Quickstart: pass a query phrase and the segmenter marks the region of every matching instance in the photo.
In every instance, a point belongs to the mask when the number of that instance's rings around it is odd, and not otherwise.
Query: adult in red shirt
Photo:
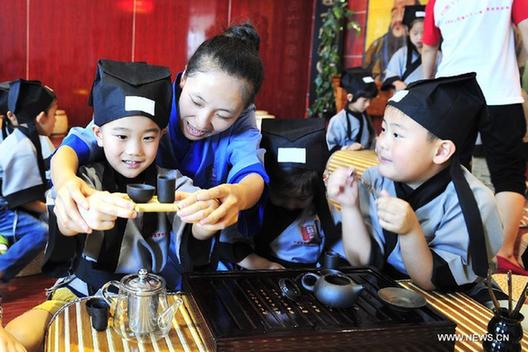
[[[450,76],[473,71],[477,73],[477,79],[486,99],[490,120],[480,128],[484,149],[504,229],[504,243],[497,256],[498,268],[504,270],[510,269],[520,274],[528,274],[521,266],[514,254],[517,234],[524,204],[526,162],[522,152],[522,139],[526,130],[526,124],[523,112],[519,73],[515,55],[513,24],[517,25],[521,33],[525,47],[528,46],[528,0],[466,0],[462,1],[442,0],[431,0],[427,3],[423,42],[422,63],[425,78],[433,78],[436,56],[441,39],[443,57],[435,77]]]

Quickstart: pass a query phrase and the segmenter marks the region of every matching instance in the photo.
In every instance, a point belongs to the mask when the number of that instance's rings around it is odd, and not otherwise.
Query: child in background
[[[186,209],[188,215],[182,218],[174,213],[137,213],[133,219],[119,218],[106,215],[105,208],[114,205],[107,200],[112,199],[117,203],[125,201],[122,197],[127,185],[141,183],[155,186],[158,175],[172,174],[177,177],[176,186],[176,200],[183,199],[189,195],[180,191],[192,192],[197,190],[190,179],[181,175],[177,170],[160,169],[154,164],[163,129],[167,126],[172,96],[169,70],[164,67],[150,65],[143,63],[127,63],[100,59],[90,101],[94,109],[94,133],[105,155],[104,161],[83,166],[79,170],[79,176],[96,190],[88,197],[89,209],[82,212],[82,216],[94,231],[89,234],[81,234],[50,224],[50,241],[46,250],[47,260],[44,269],[53,274],[70,274],[66,279],[57,281],[52,299],[29,311],[8,324],[5,329],[30,350],[41,345],[47,324],[58,308],[76,298],[95,294],[105,282],[122,278],[125,274],[136,273],[141,269],[160,274],[166,278],[169,287],[178,278],[166,277],[162,271],[166,268],[170,240],[176,242],[176,247],[183,251],[178,253],[182,261],[190,255],[180,245],[189,234],[205,239],[215,233],[195,224],[190,229],[184,222],[199,222],[218,207],[218,203],[213,201],[198,201]]]
[[[496,204],[490,190],[460,165],[458,153],[468,143],[473,143],[478,123],[487,123],[486,103],[473,73],[418,82],[397,93],[389,101],[376,148],[380,165],[367,170],[362,177],[362,184],[370,185],[362,188],[351,170],[339,169],[330,176],[328,183],[328,195],[342,204],[343,244],[349,261],[354,265],[375,265],[396,276],[408,276],[423,289],[450,289],[475,282],[478,278],[486,276],[489,264],[502,245],[502,228]]]
[[[331,152],[342,149],[354,150],[369,149],[373,149],[375,142],[375,135],[370,118],[365,111],[370,105],[370,100],[377,96],[378,91],[375,83],[369,72],[360,67],[347,69],[342,75],[341,80],[341,87],[347,91],[346,99],[347,101],[345,108],[331,118],[329,123],[326,137],[328,148]]]
[[[39,81],[27,81],[21,79],[10,83],[9,91],[3,90],[2,96],[4,101],[7,94],[7,109],[6,116],[17,125],[0,144],[0,177],[1,183],[0,206],[0,233],[9,240],[10,247],[0,258],[0,279],[5,282],[9,280],[33,260],[45,247],[48,234],[48,224],[39,218],[46,215],[45,193],[47,189],[46,167],[42,154],[42,147],[39,135],[48,136],[52,133],[55,122],[55,111],[57,107],[56,96],[49,88],[44,86]]]
[[[424,29],[425,5],[416,5],[412,6],[405,6],[403,22],[407,29],[408,34],[406,39],[407,45],[399,49],[394,54],[391,58],[387,66],[385,73],[385,78],[382,85],[382,90],[387,90],[392,88],[398,91],[406,88],[408,84],[423,79],[424,77],[421,64],[421,54],[423,46],[422,38]],[[438,64],[441,60],[441,55],[438,51],[436,63]]]
[[[301,120],[264,120],[262,126],[263,141],[260,146],[266,149],[265,160],[266,170],[270,177],[269,199],[264,209],[263,229],[254,237],[255,251],[248,244],[233,244],[232,261],[247,269],[274,269],[286,267],[315,267],[326,249],[342,254],[344,262],[344,253],[342,248],[340,232],[337,228],[327,200],[322,175],[329,155],[325,140],[325,122],[321,119],[305,119]]]

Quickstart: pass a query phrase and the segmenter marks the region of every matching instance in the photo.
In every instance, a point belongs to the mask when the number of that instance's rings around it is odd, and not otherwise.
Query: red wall
[[[261,53],[265,68],[265,80],[257,101],[257,108],[269,111],[279,117],[302,117],[305,113],[305,99],[308,89],[308,71],[310,56],[310,40],[312,28],[314,0],[74,0],[0,0],[0,20],[0,81],[22,78],[40,80],[54,89],[59,98],[59,106],[67,111],[71,125],[83,125],[90,119],[91,111],[86,102],[94,75],[96,61],[100,58],[121,60],[142,61],[169,66],[173,76],[184,68],[187,59],[203,40],[221,31],[231,24],[249,20],[255,25],[261,37]]]
[[[366,26],[367,22],[368,0],[349,0],[349,8],[353,14],[350,18],[358,23],[361,29],[359,33],[352,29],[347,30],[344,37],[343,66],[345,68],[357,66],[361,66],[363,62],[363,57],[365,49]]]

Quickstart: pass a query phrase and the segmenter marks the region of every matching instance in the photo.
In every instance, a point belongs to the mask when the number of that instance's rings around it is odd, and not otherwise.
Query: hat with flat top
[[[170,72],[167,67],[152,65],[142,62],[124,62],[109,60],[99,60],[97,64],[96,75],[92,88],[89,103],[94,108],[94,123],[99,126],[114,120],[130,116],[144,116],[150,118],[162,129],[167,126],[172,102],[172,92],[170,76]]]

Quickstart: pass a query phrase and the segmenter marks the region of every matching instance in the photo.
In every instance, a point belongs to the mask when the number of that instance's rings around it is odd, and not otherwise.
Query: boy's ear
[[[92,127],[95,138],[96,136],[97,143],[99,147],[103,147],[103,141],[102,128],[96,125],[93,125]]]
[[[18,123],[16,116],[10,111],[7,112],[7,117],[12,125],[17,127]]]
[[[436,142],[438,143],[435,154],[433,157],[433,162],[438,165],[442,164],[446,162],[452,157],[456,150],[456,147],[454,143],[450,140],[440,140]]]
[[[349,93],[347,93],[346,98],[348,103],[351,103],[353,99],[353,94]]]
[[[45,121],[47,117],[46,113],[43,111],[41,111],[37,116],[35,119],[36,123],[41,124],[45,123]]]

